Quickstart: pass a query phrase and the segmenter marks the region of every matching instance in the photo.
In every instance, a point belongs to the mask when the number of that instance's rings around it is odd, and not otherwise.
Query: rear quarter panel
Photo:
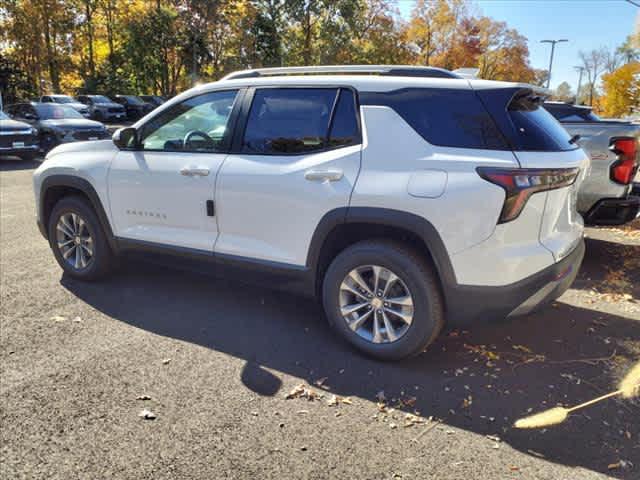
[[[491,236],[494,231],[505,197],[504,190],[483,180],[475,171],[478,166],[518,167],[517,162],[512,152],[440,147],[429,144],[404,121],[393,109],[383,106],[361,106],[363,122],[362,168],[352,195],[350,206],[378,207],[403,211],[418,215],[429,221],[439,233],[450,256],[481,242]]]

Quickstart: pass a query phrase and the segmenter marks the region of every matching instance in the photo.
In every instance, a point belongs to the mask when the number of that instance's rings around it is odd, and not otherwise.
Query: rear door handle
[[[336,170],[310,170],[305,173],[305,179],[312,181],[330,182],[334,181],[338,181],[343,178],[343,171],[335,169]]]
[[[209,168],[201,167],[188,166],[180,169],[180,174],[186,176],[208,176],[210,172]]]

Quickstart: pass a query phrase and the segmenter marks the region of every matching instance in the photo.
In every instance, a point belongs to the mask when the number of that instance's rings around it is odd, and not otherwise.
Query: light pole
[[[580,91],[582,77],[585,69],[583,66],[575,66],[574,69],[579,72],[579,77],[577,89],[574,104],[578,104],[579,91]]]
[[[549,70],[547,84],[547,89],[549,88],[550,84],[551,75],[553,60],[554,52],[556,43],[567,42],[568,42],[568,39],[559,39],[557,40],[543,40],[539,43],[551,43],[552,46],[551,51],[549,67]]]

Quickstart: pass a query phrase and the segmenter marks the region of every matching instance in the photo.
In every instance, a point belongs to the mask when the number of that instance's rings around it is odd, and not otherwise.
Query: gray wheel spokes
[[[94,243],[85,220],[81,216],[72,212],[61,215],[56,226],[56,236],[57,246],[63,258],[69,265],[75,269],[84,269],[92,262],[94,254]]]
[[[405,334],[412,322],[414,311],[412,295],[404,282],[393,272],[387,268],[376,265],[365,265],[354,269],[348,273],[340,286],[339,297],[341,315],[351,330],[363,338],[374,343],[387,343],[396,341]]]
[[[373,312],[373,310],[367,310],[367,311],[349,323],[349,326],[354,332],[358,330],[363,324],[371,315]]]
[[[397,340],[395,330],[390,321],[384,310],[381,313],[385,328],[385,332],[386,336],[390,342]]]
[[[350,278],[364,291],[369,294],[372,295],[373,293],[370,288],[367,284],[362,278],[360,274],[357,270],[352,270],[354,271],[350,272],[349,277]]]

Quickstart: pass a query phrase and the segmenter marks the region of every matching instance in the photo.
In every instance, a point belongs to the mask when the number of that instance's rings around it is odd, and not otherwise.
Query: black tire
[[[66,274],[77,279],[89,281],[98,279],[109,273],[114,265],[115,258],[102,227],[93,208],[85,198],[76,195],[64,197],[55,204],[50,216],[48,226],[49,243],[57,261]],[[85,268],[75,268],[65,259],[58,245],[57,228],[59,219],[64,215],[70,213],[78,215],[84,222],[90,236],[93,241],[93,255]]]
[[[341,336],[358,349],[368,355],[383,360],[397,360],[419,354],[434,341],[444,326],[444,307],[439,283],[433,267],[421,256],[403,244],[385,240],[361,242],[353,245],[343,251],[333,260],[324,277],[322,292],[324,310],[330,324]],[[354,269],[364,265],[378,265],[395,273],[407,287],[413,300],[413,319],[405,333],[395,341],[384,343],[374,343],[360,336],[348,326],[340,311],[340,286],[347,275]]]
[[[34,152],[30,152],[28,153],[24,153],[19,155],[19,157],[22,161],[29,162],[33,161],[36,157],[37,155],[38,154]]]

